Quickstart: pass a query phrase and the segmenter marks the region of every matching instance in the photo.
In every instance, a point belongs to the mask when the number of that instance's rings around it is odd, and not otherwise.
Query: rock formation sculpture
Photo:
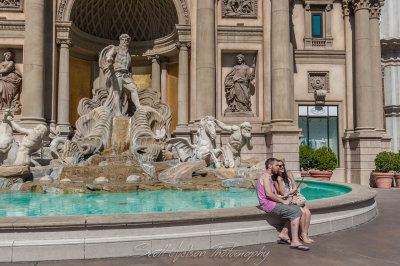
[[[215,166],[215,168],[220,168],[221,164],[218,158],[221,154],[221,150],[216,147],[216,126],[214,117],[211,116],[207,116],[200,120],[199,128],[196,133],[197,137],[197,143],[193,145],[187,139],[183,138],[174,138],[167,141],[170,145],[170,149],[175,148],[181,161],[183,162],[199,160],[205,160],[208,166]]]
[[[8,121],[8,116],[12,116],[12,114],[8,108],[3,114],[2,121],[0,125],[0,165],[2,165],[4,161],[8,156],[8,152],[10,151],[13,141],[13,130],[11,126],[9,119]]]
[[[230,113],[239,113],[237,112],[247,113],[251,116],[253,115],[251,112],[251,86],[252,86],[251,82],[255,77],[254,65],[251,69],[245,62],[243,53],[236,56],[237,63],[226,77],[225,80],[225,90],[226,102],[228,106],[225,111],[225,115],[228,115]]]
[[[16,166],[29,166],[33,162],[36,166],[39,163],[34,162],[31,157],[32,153],[36,151],[42,147],[42,142],[44,137],[48,134],[48,130],[46,126],[41,124],[38,125],[32,129],[24,128],[19,125],[13,120],[13,116],[7,114],[7,119],[9,120],[11,125],[13,129],[20,133],[25,135],[20,144],[16,155],[16,159],[13,165]]]
[[[108,92],[108,96],[104,104],[112,113],[115,116],[127,115],[128,105],[128,97],[127,93],[130,93],[130,98],[137,110],[140,106],[139,98],[137,92],[137,87],[132,78],[132,74],[130,71],[131,61],[131,57],[129,53],[129,44],[131,40],[128,34],[123,34],[119,38],[120,42],[119,46],[110,45],[103,49],[100,54],[99,63],[100,68],[102,69],[106,77],[106,82],[105,87]]]
[[[241,150],[245,145],[250,151],[253,148],[251,132],[252,128],[251,124],[248,122],[244,122],[239,126],[236,125],[230,126],[225,125],[224,123],[215,119],[215,123],[223,130],[227,131],[231,133],[228,144],[221,149],[224,156],[224,161],[223,163],[225,167],[230,168],[238,167],[240,164],[240,158]]]
[[[10,109],[12,112],[17,113],[21,110],[21,104],[19,100],[20,91],[20,87],[22,79],[21,75],[15,68],[15,64],[13,60],[14,56],[13,52],[7,50],[4,54],[4,61],[0,63],[0,109]]]

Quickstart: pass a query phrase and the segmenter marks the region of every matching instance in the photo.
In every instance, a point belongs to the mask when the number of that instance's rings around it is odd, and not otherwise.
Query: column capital
[[[327,12],[330,12],[332,9],[332,4],[327,4],[325,8],[326,13]]]
[[[181,41],[179,41],[175,43],[176,46],[179,51],[181,48],[185,48],[189,49],[191,46],[191,42],[189,41],[185,42]]]
[[[68,48],[73,46],[72,44],[72,40],[69,38],[57,38],[56,41],[57,45],[61,46],[65,46],[63,47],[67,46]]]
[[[352,5],[352,0],[343,0],[342,5],[343,16],[350,16],[352,9],[351,11]]]
[[[160,61],[160,57],[157,53],[156,55],[148,55],[147,58],[149,60],[153,62],[151,63],[159,63]]]
[[[354,11],[357,12],[359,10],[364,9],[368,9],[369,11],[370,7],[370,0],[352,0],[352,3]]]
[[[370,15],[370,19],[379,19],[381,14],[381,8],[384,4],[384,1],[380,0],[371,0]]]

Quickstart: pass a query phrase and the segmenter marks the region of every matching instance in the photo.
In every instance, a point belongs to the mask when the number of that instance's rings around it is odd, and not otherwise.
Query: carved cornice
[[[0,30],[20,31],[24,31],[25,29],[25,21],[17,20],[0,20]]]
[[[12,1],[1,1],[0,4],[0,11],[9,12],[23,12],[24,4],[24,0],[16,0]]]
[[[358,10],[365,9],[369,9],[370,7],[370,0],[352,0],[352,3],[354,11],[357,12]]]

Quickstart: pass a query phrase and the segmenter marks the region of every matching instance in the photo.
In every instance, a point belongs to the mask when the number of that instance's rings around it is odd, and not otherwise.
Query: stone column
[[[371,77],[372,73],[371,69],[370,36],[369,10],[370,4],[370,0],[360,0],[353,2],[353,6],[355,14],[355,66],[356,96],[356,130],[360,131],[365,130],[374,130],[374,108],[372,108],[376,102],[374,98],[373,89],[371,81]]]
[[[293,124],[294,108],[295,104],[294,99],[293,76],[291,64],[293,63],[291,60],[290,26],[289,0],[271,0],[271,79],[272,95],[271,99],[272,115],[271,126],[267,132],[267,141],[268,156],[273,157],[285,157],[288,169],[294,171],[296,175],[299,174],[299,159],[298,155],[299,147],[299,136],[300,130]]]
[[[26,127],[33,127],[39,123],[45,124],[44,113],[44,74],[45,69],[44,60],[45,56],[44,52],[44,29],[45,23],[44,18],[45,0],[31,0],[25,2],[25,25],[23,65],[23,78],[22,99],[23,101],[21,123]]]
[[[177,131],[187,130],[188,126],[189,116],[189,74],[189,60],[188,51],[190,46],[190,42],[178,42],[177,47],[179,50],[179,65],[178,88],[178,112]]]
[[[57,130],[61,136],[68,136],[71,130],[69,119],[70,92],[70,54],[69,50],[71,45],[71,39],[57,39],[57,44],[59,44],[60,54],[59,64],[58,97],[58,101],[57,124]]]
[[[375,2],[371,7],[370,12],[370,40],[371,62],[371,69],[372,75],[371,75],[373,91],[374,106],[374,125],[375,129],[382,132],[384,131],[383,122],[384,117],[383,114],[383,100],[382,81],[381,58],[380,30],[380,22],[379,22],[381,11],[381,6],[379,2]]]
[[[167,65],[164,61],[162,64],[161,62],[161,101],[167,103],[168,101],[168,89],[167,91],[168,85],[168,70]]]
[[[161,91],[161,70],[160,66],[159,55],[154,55],[148,57],[152,62],[152,88],[158,90],[156,91]]]
[[[304,8],[305,8],[305,31],[304,44],[306,48],[311,48],[312,46],[312,34],[311,32],[312,28],[311,13],[311,8],[309,3],[307,3]]]
[[[272,21],[271,26],[272,30],[271,37],[271,48],[272,68],[271,72],[272,84],[272,123],[280,123],[291,124],[293,123],[292,116],[293,106],[294,102],[291,85],[290,48],[290,34],[289,11],[289,0],[272,0],[271,13],[271,19]],[[281,107],[285,105],[285,109]]]
[[[197,38],[196,55],[197,60],[196,69],[196,120],[199,120],[207,115],[215,116],[216,94],[216,72],[215,29],[215,0],[202,0],[197,2],[197,19],[196,40]]]

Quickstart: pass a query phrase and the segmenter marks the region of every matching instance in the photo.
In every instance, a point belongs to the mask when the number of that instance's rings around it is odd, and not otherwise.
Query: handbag
[[[306,198],[299,192],[297,192],[297,206],[302,207],[304,207],[306,202]]]

